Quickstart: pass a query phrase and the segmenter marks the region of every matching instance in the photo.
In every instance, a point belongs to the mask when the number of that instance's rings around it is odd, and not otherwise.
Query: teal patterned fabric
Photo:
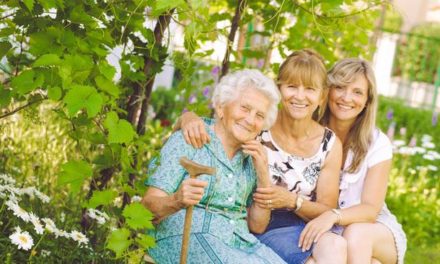
[[[200,175],[199,179],[207,181],[208,185],[205,189],[205,193],[199,204],[194,207],[188,263],[285,263],[274,252],[259,242],[257,238],[249,232],[246,219],[246,208],[252,201],[252,193],[256,187],[256,177],[251,158],[240,151],[229,161],[220,141],[211,129],[206,127],[212,141],[201,149],[196,149],[185,143],[182,133],[178,131],[171,136],[162,149],[158,165],[154,163],[154,173],[146,180],[146,185],[158,188],[169,194],[176,192],[183,180],[189,177],[187,173],[179,163],[179,158],[183,156],[203,165],[215,167],[217,170],[216,175]],[[179,260],[185,213],[187,210],[183,209],[169,216],[159,224],[153,234],[158,246],[149,250],[149,253],[157,263],[178,263]]]

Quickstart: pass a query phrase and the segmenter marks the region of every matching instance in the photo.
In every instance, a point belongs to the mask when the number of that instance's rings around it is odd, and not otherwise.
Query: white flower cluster
[[[48,218],[40,218],[32,212],[29,212],[22,208],[19,204],[23,195],[25,194],[32,198],[36,197],[44,203],[48,203],[50,199],[47,195],[43,194],[34,187],[18,188],[15,185],[16,181],[12,178],[4,174],[0,174],[0,198],[6,200],[5,204],[8,210],[12,211],[15,216],[27,223],[31,223],[33,226],[36,234],[41,235],[46,231],[51,234],[54,234],[56,238],[63,237],[77,241],[79,245],[87,245],[89,241],[87,237],[83,233],[76,231],[69,232],[60,229],[55,225],[54,221]],[[18,249],[29,250],[34,244],[32,236],[26,231],[22,231],[20,227],[16,227],[14,233],[9,236],[10,239],[13,244],[17,245]],[[99,217],[108,218],[106,214],[100,212]]]
[[[412,156],[417,154],[422,155],[423,159],[431,161],[440,160],[440,155],[437,151],[433,150],[436,146],[432,141],[432,136],[424,134],[421,138],[421,146],[415,146],[416,141],[407,143],[402,140],[393,140],[393,149],[394,153],[396,153],[407,156]],[[431,164],[431,165],[424,166],[429,170],[433,171],[437,171],[438,169],[437,167]]]
[[[87,214],[90,218],[94,219],[101,225],[105,224],[108,219],[109,221],[109,216],[104,212],[102,212],[96,209],[89,208],[88,210],[87,208]]]
[[[3,174],[0,174],[0,198],[4,198],[9,197],[9,200],[19,201],[23,195],[27,195],[31,198],[35,197],[39,199],[44,203],[49,203],[50,199],[48,196],[38,190],[34,187],[19,188],[15,187],[15,183],[16,183],[15,179],[12,178],[7,175]]]

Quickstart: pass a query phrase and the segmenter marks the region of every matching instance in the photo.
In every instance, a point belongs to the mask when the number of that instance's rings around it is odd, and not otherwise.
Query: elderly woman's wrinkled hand
[[[258,140],[251,140],[246,142],[242,145],[242,148],[243,152],[252,156],[254,165],[256,170],[259,181],[264,182],[264,184],[269,185],[270,185],[270,181],[268,167],[268,161],[266,148],[265,150],[263,146]]]
[[[294,209],[297,196],[296,193],[289,192],[286,188],[274,185],[270,187],[264,188],[257,188],[253,196],[253,200],[257,203],[257,205],[263,208],[271,209],[286,208],[290,209]]]
[[[195,114],[191,112],[187,112],[182,115],[181,120],[181,127],[184,138],[187,144],[191,144],[194,148],[201,148],[205,144],[210,142],[210,138],[205,128],[204,122],[200,117]]]
[[[202,198],[204,194],[204,190],[205,188],[208,184],[208,182],[202,180],[189,178],[184,180],[181,185],[177,192],[174,194],[176,201],[178,204],[180,208],[185,208],[189,206],[198,204]]]

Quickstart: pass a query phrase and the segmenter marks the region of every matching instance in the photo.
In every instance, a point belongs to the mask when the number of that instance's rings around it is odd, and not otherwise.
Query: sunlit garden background
[[[377,124],[393,141],[395,152],[387,198],[388,206],[402,224],[408,237],[407,263],[440,263],[440,127],[438,123],[440,74],[440,2],[431,0],[422,1],[264,0],[188,0],[127,0],[123,1],[101,0],[4,0],[0,7],[0,263],[146,263],[145,249],[154,246],[154,240],[145,231],[153,228],[151,215],[139,202],[145,190],[143,183],[148,176],[147,164],[158,152],[164,139],[171,133],[172,125],[183,111],[191,110],[203,115],[211,114],[209,98],[217,80],[228,71],[245,67],[258,68],[274,78],[280,63],[293,49],[313,48],[325,57],[327,66],[344,57],[359,56],[372,61],[376,71],[381,96]]]

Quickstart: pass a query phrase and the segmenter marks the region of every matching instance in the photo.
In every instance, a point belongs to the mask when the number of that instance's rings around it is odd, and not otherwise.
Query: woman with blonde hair
[[[347,241],[348,249],[348,263],[403,263],[406,249],[406,236],[400,224],[388,209],[384,201],[386,196],[388,179],[392,161],[392,146],[385,134],[375,127],[378,98],[373,70],[366,61],[355,58],[339,60],[328,73],[329,95],[328,104],[321,123],[332,129],[343,143],[343,166],[341,170],[341,177],[339,203],[339,209],[328,211],[309,222],[301,235],[300,244],[305,249],[309,248],[313,242],[319,241],[320,235],[331,229],[334,224],[338,225],[336,231],[340,232]]]
[[[312,254],[317,263],[340,263],[346,260],[346,244],[343,238],[331,232],[327,232],[321,236],[313,249],[302,250],[299,246],[299,236],[305,225],[305,221],[312,219],[329,210],[336,207],[337,203],[342,147],[334,132],[315,121],[326,105],[327,92],[326,83],[327,74],[323,60],[319,54],[309,49],[305,49],[292,53],[280,66],[277,82],[281,95],[281,106],[275,124],[268,130],[262,132],[259,137],[267,152],[269,172],[272,180],[272,186],[257,188],[254,194],[254,204],[260,208],[271,209],[271,213],[261,220],[267,224],[267,228],[254,230],[261,242],[270,247],[288,263],[304,263]],[[185,113],[181,119],[182,132],[187,143],[200,147],[210,140],[204,128],[205,124],[200,119],[192,113]]]

